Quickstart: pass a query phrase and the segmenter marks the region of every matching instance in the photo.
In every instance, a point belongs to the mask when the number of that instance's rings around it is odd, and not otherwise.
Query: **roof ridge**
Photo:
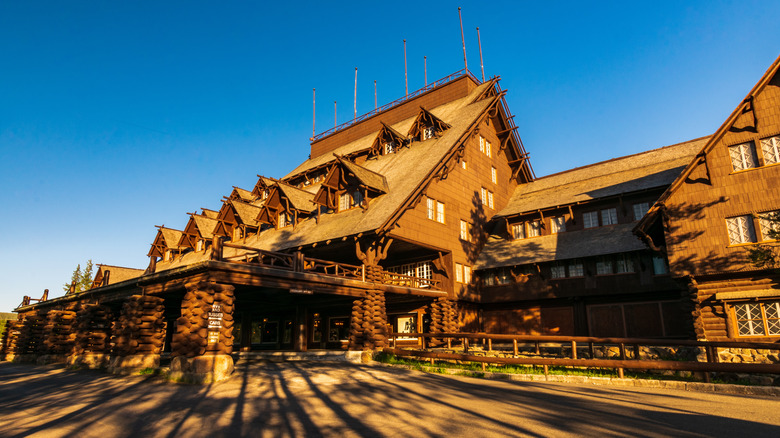
[[[676,147],[706,139],[712,136],[712,134],[685,141],[653,149],[632,154],[613,158],[565,170],[536,178],[534,181],[537,181],[552,177],[601,165],[652,153],[665,149]],[[673,161],[674,159],[667,160],[656,162],[655,164],[662,162]]]

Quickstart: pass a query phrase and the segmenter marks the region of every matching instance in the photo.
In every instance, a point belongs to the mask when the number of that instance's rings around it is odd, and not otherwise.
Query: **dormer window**
[[[289,226],[293,224],[293,219],[292,215],[284,211],[280,211],[278,215],[278,228],[283,228]]]
[[[384,153],[385,155],[390,154],[395,152],[396,146],[395,142],[389,142],[384,144]]]
[[[358,207],[362,204],[363,200],[363,194],[358,190],[354,190],[356,191],[350,193],[348,192],[341,194],[339,198],[339,211],[343,211],[348,210],[352,208]]]
[[[199,239],[196,243],[196,251],[198,251],[199,252],[204,250],[204,245],[205,243],[203,239]]]
[[[170,261],[172,258],[172,251],[170,250],[166,250],[164,254],[164,260],[166,261]]]
[[[426,140],[434,137],[435,135],[435,128],[432,126],[428,126],[423,129],[422,134],[422,140]]]
[[[269,194],[269,190],[268,189],[264,189],[262,193],[262,197],[260,197],[264,200],[268,198]]]
[[[237,241],[241,239],[242,237],[242,232],[241,228],[237,227],[233,229],[233,241]]]

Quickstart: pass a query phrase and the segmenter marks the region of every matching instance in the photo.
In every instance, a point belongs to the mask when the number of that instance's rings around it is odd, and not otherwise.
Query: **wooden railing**
[[[355,279],[365,281],[365,268],[363,265],[359,266],[307,257],[304,257],[304,271],[317,273],[322,275],[346,278]]]
[[[556,336],[538,336],[473,333],[427,333],[423,334],[391,333],[391,348],[384,348],[385,352],[399,356],[482,363],[484,368],[486,364],[542,365],[546,375],[550,366],[600,368],[616,368],[621,379],[624,375],[624,369],[643,370],[663,370],[704,372],[705,381],[709,381],[709,372],[758,373],[780,374],[780,364],[752,363],[727,363],[719,362],[718,348],[743,348],[761,350],[780,350],[779,343],[672,340],[629,338],[611,338]],[[706,361],[664,360],[641,359],[641,346],[654,347],[687,347],[703,349],[706,354]],[[596,358],[595,349],[598,345],[618,347],[619,359]],[[570,350],[568,358],[556,357],[544,357],[543,348],[549,348],[551,344],[562,353],[567,346]],[[512,357],[469,354],[475,342],[480,345],[483,352],[503,351]],[[417,348],[399,348],[397,337],[417,337]],[[433,351],[429,349],[432,340],[446,348]],[[519,357],[522,348],[525,356],[534,357]],[[630,360],[627,351],[632,351]],[[582,353],[588,358],[580,358]]]
[[[417,277],[385,271],[383,274],[383,279],[382,283],[392,285],[425,289],[441,290],[441,281],[437,280]]]
[[[228,243],[223,243],[224,247],[246,250],[247,252],[243,254],[229,257],[224,257],[225,261],[239,262],[242,263],[253,264],[287,270],[296,270],[296,258],[295,254],[291,254],[269,251]]]

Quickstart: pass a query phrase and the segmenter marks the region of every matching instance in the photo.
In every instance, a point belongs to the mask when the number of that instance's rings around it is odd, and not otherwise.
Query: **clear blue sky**
[[[358,113],[373,109],[373,81],[378,80],[379,105],[404,95],[403,38],[407,39],[410,91],[423,86],[423,55],[428,57],[428,80],[442,77],[464,66],[456,2],[359,2],[349,5],[340,2],[274,3],[268,7],[258,2],[160,2],[0,1],[0,199],[3,236],[0,245],[0,311],[10,311],[25,295],[40,296],[45,287],[58,297],[76,265],[85,261],[143,268],[158,224],[182,229],[189,213],[201,207],[217,208],[234,185],[251,189],[258,173],[280,178],[307,157],[312,126],[312,88],[317,87],[317,131],[333,126],[333,101],[338,100],[340,122],[352,117],[354,67],[358,67]],[[480,26],[486,76],[499,75],[537,176],[703,136],[715,130],[780,53],[780,2],[742,0],[690,2],[461,2],[470,69],[480,75],[476,28]]]

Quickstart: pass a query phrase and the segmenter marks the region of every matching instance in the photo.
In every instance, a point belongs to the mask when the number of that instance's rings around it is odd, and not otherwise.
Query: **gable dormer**
[[[98,269],[92,283],[91,288],[101,287],[139,277],[143,274],[144,270],[140,269],[128,268],[108,265],[98,264]]]
[[[164,261],[168,261],[172,260],[174,256],[179,254],[182,252],[183,248],[179,246],[179,241],[181,240],[182,232],[178,230],[167,228],[163,226],[158,226],[158,231],[154,241],[148,254],[147,255],[151,257],[161,257]]]
[[[289,226],[293,226],[310,216],[315,211],[316,207],[313,201],[313,194],[309,192],[281,182],[276,182],[269,190],[269,194],[265,201],[261,207],[256,218],[259,223],[270,225],[278,229]]]
[[[421,106],[419,114],[413,123],[408,133],[408,137],[416,141],[424,141],[433,138],[439,137],[446,129],[450,128],[450,125],[446,123]]]
[[[257,234],[260,226],[256,219],[261,208],[238,200],[228,199],[224,199],[222,207],[217,218],[217,222],[213,232],[216,235],[225,237],[233,241],[237,241],[250,235]]]
[[[385,155],[396,152],[400,148],[408,144],[407,138],[397,131],[383,122],[381,122],[382,127],[373,142],[370,151],[370,155],[374,156]]]
[[[231,194],[227,197],[232,200],[237,200],[249,203],[253,202],[256,198],[252,191],[250,191],[234,186]]]
[[[369,201],[389,191],[387,183],[384,176],[353,163],[342,157],[336,156],[336,161],[331,167],[319,190],[315,195],[313,202],[326,208],[337,211],[344,211],[355,207],[367,208]]]
[[[198,252],[205,251],[210,245],[213,238],[213,231],[218,223],[215,214],[214,218],[206,216],[204,210],[204,214],[190,214],[190,218],[182,234],[179,244],[179,246],[192,249]]]
[[[258,176],[258,181],[251,192],[254,197],[259,200],[263,201],[269,197],[270,193],[270,189],[275,183],[274,179],[268,178],[260,175],[256,175]]]
[[[200,209],[202,210],[201,215],[212,219],[216,219],[218,216],[219,212],[214,210],[204,208]]]

